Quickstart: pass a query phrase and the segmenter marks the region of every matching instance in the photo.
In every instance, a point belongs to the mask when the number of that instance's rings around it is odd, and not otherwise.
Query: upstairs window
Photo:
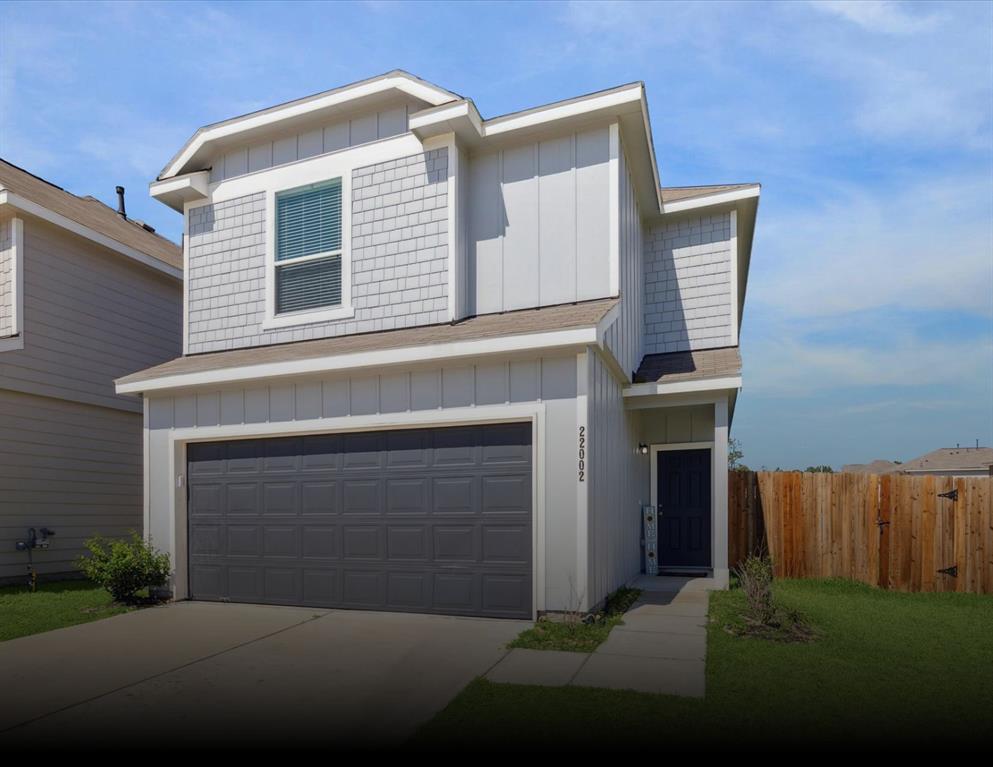
[[[281,315],[342,305],[342,184],[339,178],[330,181],[276,194],[275,227],[275,314]]]

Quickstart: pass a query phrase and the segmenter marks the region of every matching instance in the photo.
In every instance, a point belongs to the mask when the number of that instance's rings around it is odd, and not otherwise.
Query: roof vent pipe
[[[115,188],[118,198],[118,208],[117,212],[122,218],[127,219],[125,204],[125,190],[123,186],[116,186]]]

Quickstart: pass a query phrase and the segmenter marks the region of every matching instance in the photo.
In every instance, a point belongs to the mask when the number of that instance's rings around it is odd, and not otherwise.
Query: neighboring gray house
[[[49,548],[32,551],[35,568],[43,576],[72,571],[85,539],[97,533],[115,536],[142,529],[142,407],[133,398],[116,394],[113,381],[118,376],[171,358],[181,351],[182,249],[89,197],[78,197],[0,159],[0,582],[27,579],[28,553],[14,549],[17,541],[27,540],[29,528],[55,530]]]
[[[972,448],[966,447],[944,448],[938,449],[900,465],[900,472],[908,475],[959,476],[993,476],[993,448],[976,446]]]
[[[118,380],[118,392],[143,395],[146,419],[146,531],[173,556],[175,597],[528,618],[545,611],[591,608],[643,569],[643,506],[657,507],[644,531],[657,531],[661,569],[707,573],[727,583],[727,440],[741,376],[738,341],[759,192],[758,184],[661,189],[643,85],[639,83],[483,120],[472,101],[402,72],[395,72],[199,129],[151,184],[151,194],[185,216],[184,356]]]

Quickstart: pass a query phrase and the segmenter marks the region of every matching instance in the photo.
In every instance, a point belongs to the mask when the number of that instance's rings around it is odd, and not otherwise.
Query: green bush
[[[106,589],[117,603],[134,601],[139,590],[165,585],[171,569],[169,555],[156,550],[133,532],[129,540],[108,540],[100,536],[93,537],[84,543],[91,555],[81,557],[77,563],[86,576]]]

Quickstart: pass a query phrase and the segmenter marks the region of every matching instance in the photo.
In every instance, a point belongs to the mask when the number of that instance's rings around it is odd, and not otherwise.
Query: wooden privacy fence
[[[951,477],[783,472],[731,472],[729,476],[729,556],[733,567],[750,553],[766,549],[772,558],[777,577],[840,577],[854,579],[884,588],[912,591],[947,591],[993,593],[993,477]]]

